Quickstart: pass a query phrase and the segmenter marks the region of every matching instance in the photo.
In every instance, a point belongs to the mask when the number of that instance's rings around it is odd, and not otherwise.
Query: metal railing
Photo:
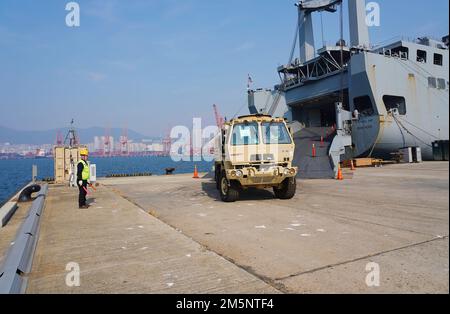
[[[0,294],[17,294],[24,293],[26,288],[26,274],[30,273],[39,234],[40,220],[48,191],[48,185],[45,184],[33,202],[28,214],[25,219],[20,228],[12,245],[9,250],[2,266],[0,269]]]

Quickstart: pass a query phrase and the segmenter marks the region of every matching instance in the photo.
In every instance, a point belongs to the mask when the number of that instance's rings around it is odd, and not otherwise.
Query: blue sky
[[[256,87],[270,87],[278,82],[276,67],[287,62],[294,34],[297,14],[292,0],[78,0],[81,10],[81,27],[69,29],[65,24],[65,0],[1,0],[0,8],[0,125],[24,130],[40,130],[65,126],[73,116],[78,127],[105,126],[127,127],[148,135],[161,135],[174,125],[192,125],[192,117],[202,117],[207,125],[214,123],[212,104],[216,103],[224,116],[232,117],[238,110],[246,114],[246,93],[247,73],[251,73]],[[428,35],[438,38],[448,34],[448,0],[421,1],[417,0],[378,0],[381,7],[381,27],[370,29],[372,44],[400,35],[412,37]],[[325,41],[334,42],[338,39],[338,14],[323,13]],[[316,29],[316,41],[321,42],[320,28]],[[314,24],[319,27],[320,15],[316,15]]]

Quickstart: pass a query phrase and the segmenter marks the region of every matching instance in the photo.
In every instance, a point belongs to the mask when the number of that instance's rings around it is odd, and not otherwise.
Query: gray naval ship
[[[340,40],[333,46],[325,46],[315,51],[312,14],[323,11],[340,13],[340,32],[343,39],[343,0],[304,0],[296,3],[298,11],[298,25],[296,37],[288,64],[277,68],[281,82],[272,89],[248,89],[248,103],[250,112],[288,118],[294,131],[297,147],[295,163],[300,167],[300,178],[335,178],[339,162],[357,157],[391,158],[393,154],[406,147],[420,147],[423,159],[432,160],[432,142],[449,139],[449,65],[448,36],[438,40],[425,37],[412,40],[400,39],[378,46],[371,46],[366,18],[366,4],[364,0],[345,0],[348,7],[350,43]],[[314,159],[311,152],[313,143],[317,151]],[[298,47],[300,51],[298,58],[293,58]]]

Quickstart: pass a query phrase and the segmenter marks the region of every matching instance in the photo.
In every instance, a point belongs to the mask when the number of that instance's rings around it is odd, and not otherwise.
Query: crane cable
[[[248,106],[248,99],[247,102],[244,101],[243,105],[239,108],[237,112],[234,114],[232,119],[236,118],[237,116],[242,110],[247,104]]]
[[[280,90],[276,90],[276,94],[274,99],[273,99],[272,103],[269,108],[269,102],[270,98],[267,99],[265,107],[265,111],[270,115],[272,115],[276,110],[278,106],[282,93]],[[297,42],[299,38],[300,26],[300,15],[299,13],[297,20],[297,24],[292,47],[288,63],[288,65],[291,65],[294,59],[295,50],[297,45]],[[283,81],[282,84],[284,83]]]
[[[343,2],[341,2],[340,7],[340,19],[339,23],[340,33],[340,68],[341,66],[340,72],[341,70],[340,79],[340,101],[342,106],[344,106],[344,51],[343,53],[344,45],[344,41],[343,36],[344,38],[343,23]]]
[[[299,36],[300,26],[300,22],[298,17],[297,19],[297,24],[294,39],[293,44],[291,50],[290,56],[288,64],[291,64],[293,62],[295,51],[297,45],[297,41]]]
[[[323,13],[321,10],[320,14],[321,28],[322,44],[324,48],[326,45],[324,37],[324,32],[323,17]]]

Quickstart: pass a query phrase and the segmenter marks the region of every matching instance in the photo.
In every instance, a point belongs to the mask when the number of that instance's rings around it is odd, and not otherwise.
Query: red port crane
[[[111,149],[110,132],[109,128],[108,126],[105,130],[104,144],[104,148],[103,153],[104,156],[111,155]]]
[[[122,131],[122,135],[120,140],[121,146],[121,152],[122,156],[127,156],[129,155],[128,142],[128,129],[126,126]]]
[[[216,124],[220,130],[222,128],[224,123],[224,119],[220,114],[216,105],[214,103],[213,107],[216,121]]]

